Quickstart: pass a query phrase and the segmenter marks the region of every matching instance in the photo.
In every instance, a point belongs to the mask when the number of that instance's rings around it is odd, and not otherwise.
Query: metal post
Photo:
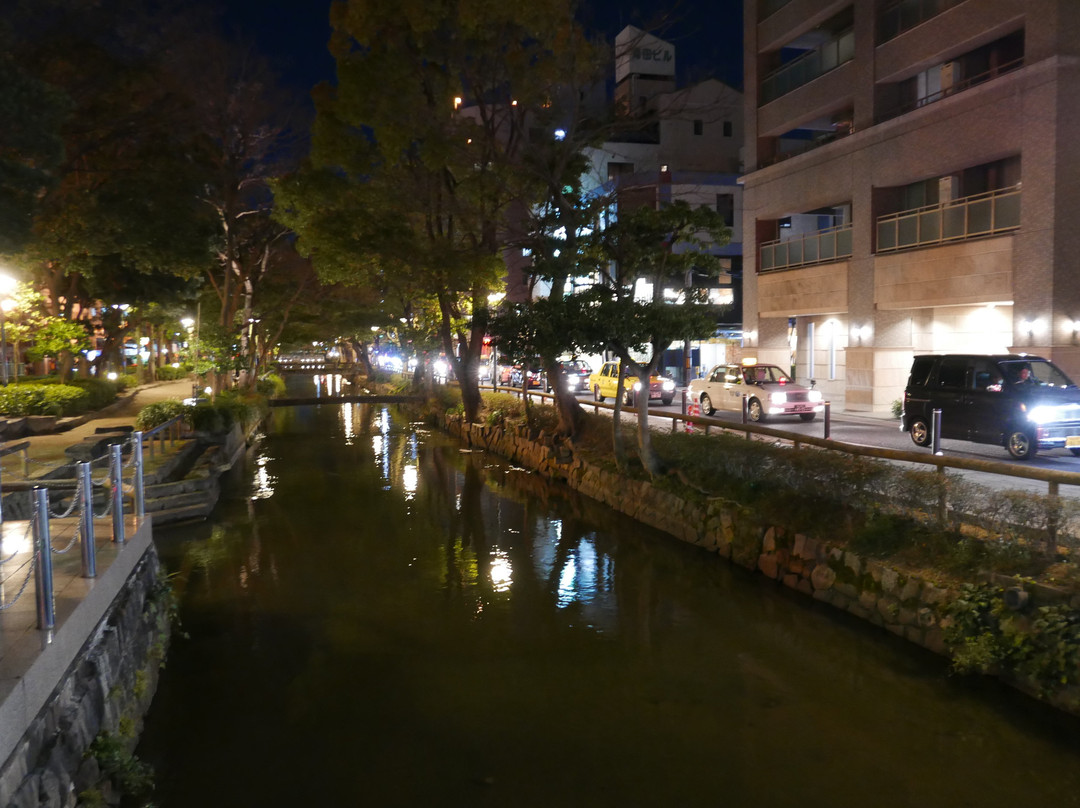
[[[934,409],[932,412],[932,453],[938,456],[943,455],[941,448],[940,440],[942,409]]]
[[[1060,519],[1060,509],[1061,505],[1059,483],[1053,481],[1048,483],[1047,520],[1047,554],[1056,555],[1057,551],[1057,537]]]
[[[110,482],[111,489],[113,541],[119,545],[123,545],[126,541],[124,525],[122,478],[122,446],[114,443],[111,447]]]
[[[824,415],[823,419],[824,423],[824,439],[830,439],[831,433],[831,402],[827,401],[824,404]]]
[[[48,511],[48,488],[36,485],[32,490],[33,504],[32,529],[35,558],[35,576],[37,611],[37,628],[44,630],[55,628],[55,616],[52,573],[51,542]]]
[[[684,388],[681,392],[681,411],[683,415],[687,415],[688,399],[688,391]]]
[[[141,431],[134,431],[133,436],[133,444],[134,504],[134,513],[137,520],[141,521],[145,515],[145,509],[143,467],[143,443],[142,439],[143,435]]]
[[[77,477],[80,482],[80,523],[79,527],[82,563],[82,576],[86,578],[96,578],[96,556],[95,533],[93,509],[93,493],[90,462],[81,462],[76,464]]]

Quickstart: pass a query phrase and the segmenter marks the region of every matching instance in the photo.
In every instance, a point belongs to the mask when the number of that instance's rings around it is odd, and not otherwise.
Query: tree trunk
[[[573,438],[579,434],[583,415],[583,410],[577,397],[566,389],[566,380],[560,371],[558,362],[553,362],[546,365],[545,370],[555,397],[555,403],[559,419],[557,433],[561,436]]]
[[[613,429],[613,453],[617,470],[625,471],[627,463],[626,454],[621,425],[621,419],[624,396],[624,388],[625,370],[624,363],[620,361],[612,421]]]

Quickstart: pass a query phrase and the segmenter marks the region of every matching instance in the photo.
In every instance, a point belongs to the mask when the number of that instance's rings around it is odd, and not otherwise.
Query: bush
[[[116,382],[99,378],[78,378],[71,381],[71,385],[86,391],[88,398],[88,409],[93,410],[100,409],[114,402],[122,386]]]
[[[69,416],[89,410],[89,395],[85,390],[75,386],[58,384],[28,383],[30,384],[12,384],[0,389],[0,413],[17,416],[42,415]]]
[[[265,397],[270,398],[283,396],[286,391],[286,387],[284,379],[279,375],[275,373],[267,373],[260,377],[256,382],[255,389],[257,393]]]
[[[141,409],[136,418],[136,428],[141,431],[147,431],[176,417],[186,414],[188,407],[176,398],[153,403]]]
[[[189,371],[183,367],[173,367],[167,364],[167,366],[156,368],[155,373],[157,379],[161,381],[172,381],[182,379],[187,376]]]

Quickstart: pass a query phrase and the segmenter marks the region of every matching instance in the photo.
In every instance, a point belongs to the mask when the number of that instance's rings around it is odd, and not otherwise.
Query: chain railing
[[[112,541],[120,550],[126,544],[124,496],[131,496],[133,514],[138,522],[145,517],[143,432],[134,432],[127,441],[110,444],[108,456],[74,463],[75,478],[39,478],[29,492],[31,516],[27,523],[27,532],[16,544],[21,546],[13,550],[0,542],[0,612],[10,609],[29,588],[31,577],[34,581],[38,629],[47,630],[54,628],[55,620],[52,556],[67,554],[78,542],[81,552],[81,576],[87,578],[96,578],[95,520],[111,515]],[[53,547],[50,526],[53,519],[67,519],[77,513],[78,525],[65,547]],[[20,451],[24,451],[24,468],[28,471],[32,461],[25,453],[28,443],[0,449],[0,457]],[[8,582],[18,580],[22,576],[17,592],[9,601],[4,599],[3,590]],[[98,498],[105,502],[105,512],[99,514],[94,510],[96,489],[104,489],[108,494]],[[55,512],[49,503],[50,486],[57,492],[56,505],[60,505],[70,496],[70,503]],[[94,480],[93,468],[107,463],[107,474]],[[30,553],[25,550],[27,535],[31,536]],[[68,465],[49,464],[55,471]],[[0,537],[3,536],[3,519],[0,513]],[[130,452],[129,461],[124,461],[125,448]],[[125,481],[125,469],[130,470],[129,480]],[[10,572],[6,569],[11,565],[17,565]]]

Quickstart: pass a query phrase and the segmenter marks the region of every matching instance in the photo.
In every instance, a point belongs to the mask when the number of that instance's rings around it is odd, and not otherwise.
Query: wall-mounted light
[[[852,339],[860,342],[869,339],[872,333],[872,328],[868,323],[860,326],[856,325],[853,325],[850,332]]]
[[[751,342],[757,339],[757,332],[754,330],[744,330],[742,333],[744,342]]]

